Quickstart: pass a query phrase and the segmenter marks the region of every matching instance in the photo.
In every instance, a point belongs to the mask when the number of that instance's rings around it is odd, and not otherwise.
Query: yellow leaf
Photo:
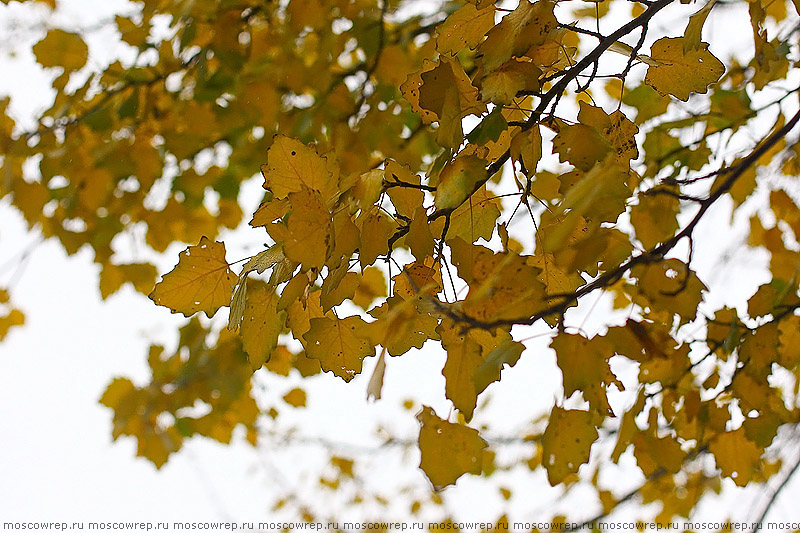
[[[287,258],[302,265],[304,269],[321,268],[325,263],[328,253],[328,247],[331,236],[331,215],[325,207],[318,193],[303,186],[299,191],[289,193],[288,198],[292,208],[285,225],[281,224],[274,225],[270,229],[271,234],[282,246]]]
[[[252,369],[257,370],[266,362],[277,345],[278,337],[285,327],[287,313],[283,311],[278,311],[276,307],[278,298],[273,288],[261,281],[247,280],[247,293],[241,327],[241,332],[243,347],[248,356]]]
[[[701,44],[701,36],[703,26],[711,10],[714,6],[717,0],[708,0],[705,6],[689,17],[689,22],[685,30],[683,47],[684,53],[699,49]]]
[[[424,405],[417,418],[421,425],[419,437],[419,446],[421,453],[420,467],[437,490],[449,485],[455,484],[456,480],[465,473],[477,474],[481,473],[481,459],[483,451],[488,445],[479,435],[477,430],[458,424],[448,422],[437,417],[433,409]]]
[[[291,206],[289,201],[285,199],[273,199],[273,200],[262,203],[254,214],[252,219],[249,224],[253,227],[259,227],[266,226],[278,219],[282,218],[290,210]]]
[[[511,158],[522,163],[528,172],[536,173],[537,165],[542,155],[542,139],[539,125],[535,125],[526,131],[521,131],[514,136],[511,142],[510,149]],[[542,179],[537,175],[537,181]]]
[[[374,347],[366,339],[357,336],[366,323],[359,317],[353,316],[343,319],[322,317],[310,319],[310,329],[303,336],[307,344],[306,352],[309,357],[319,360],[323,371],[328,371],[348,382],[361,372],[363,358],[374,354]]]
[[[614,163],[610,157],[602,164],[594,166],[590,171],[579,177],[578,181],[571,185],[558,208],[563,212],[569,211],[570,216],[582,216],[596,226],[603,222],[616,222],[618,218],[626,209],[626,203],[631,195],[631,191],[626,183],[629,177],[629,170],[624,166]]]
[[[588,339],[580,335],[573,335],[561,332],[554,337],[551,344],[557,355],[557,363],[563,375],[564,395],[568,398],[577,391],[581,391],[585,400],[589,402],[591,409],[604,416],[608,415],[613,416],[606,394],[607,387],[614,384],[619,391],[624,390],[623,386],[610,369],[608,360],[614,353],[614,348],[604,337],[598,336]]]
[[[778,326],[780,344],[778,348],[778,352],[780,356],[780,364],[785,368],[791,370],[795,370],[800,363],[800,316],[792,315],[781,320]]]
[[[599,435],[593,422],[593,418],[590,412],[578,410],[567,410],[555,405],[551,412],[548,424],[541,441],[543,457],[542,463],[547,472],[549,482],[553,487],[562,482],[571,474],[577,473],[580,466],[589,460],[591,447]]]
[[[471,243],[481,238],[491,240],[497,220],[500,215],[502,205],[500,199],[489,191],[484,184],[450,215],[450,225],[446,236],[446,240],[457,237]]]
[[[660,437],[651,432],[643,432],[636,435],[633,440],[634,454],[638,464],[645,476],[650,476],[661,469],[669,473],[674,474],[680,471],[686,455],[681,449],[680,443],[674,438],[670,436]]]
[[[638,280],[637,286],[639,290],[650,302],[654,308],[667,310],[680,316],[682,324],[695,319],[698,306],[703,298],[702,292],[708,290],[692,270],[683,262],[675,258],[648,265],[639,265],[633,268],[631,272]]]
[[[367,388],[367,399],[379,400],[381,397],[386,365],[385,362],[386,349],[384,348],[381,352],[369,381]]]
[[[664,37],[655,42],[651,49],[651,58],[658,63],[649,67],[644,81],[662,95],[670,94],[686,102],[691,93],[706,93],[708,86],[713,83],[717,82],[725,71],[724,65],[712,54],[708,50],[708,44],[700,43],[699,47],[695,50],[684,53],[683,38],[672,38]]]
[[[672,237],[679,227],[677,215],[680,210],[680,203],[679,199],[669,194],[652,194],[639,197],[639,202],[631,208],[630,214],[631,222],[636,232],[636,236],[646,249],[650,249]]]
[[[33,51],[39,64],[46,68],[51,67],[62,67],[68,72],[82,68],[88,60],[88,48],[80,35],[58,29],[50,29],[42,40],[33,46]]]
[[[709,443],[709,450],[713,455],[718,466],[721,470],[723,476],[731,478],[737,486],[744,487],[749,483],[760,469],[762,450],[745,436],[744,428],[719,434]]]
[[[268,151],[268,162],[260,168],[265,179],[264,188],[273,192],[275,198],[280,199],[286,198],[290,192],[299,192],[305,188],[318,192],[326,205],[335,196],[338,185],[338,176],[333,175],[329,161],[319,155],[314,148],[307,146],[296,140],[282,135],[277,135]]]
[[[381,270],[376,267],[367,267],[361,274],[358,285],[352,298],[352,302],[366,310],[376,298],[385,297],[387,293],[387,287],[385,278]]]
[[[409,225],[409,230],[405,238],[405,242],[409,246],[414,257],[419,261],[424,261],[425,258],[433,255],[435,243],[427,219],[426,213],[424,207],[418,208]]]
[[[541,308],[545,294],[545,286],[539,281],[540,269],[527,265],[524,258],[512,253],[496,254],[481,246],[472,246],[472,265],[463,263],[463,259],[459,258],[454,249],[454,262],[458,265],[459,275],[463,278],[469,276],[470,290],[463,303],[463,308],[465,313],[480,320],[486,321],[508,319],[518,319],[531,316]]]
[[[359,251],[359,259],[362,269],[374,263],[378,256],[389,252],[388,241],[394,232],[396,227],[391,218],[387,215],[376,205],[374,208],[366,212],[363,212],[359,219],[358,223],[361,227],[361,245]]]
[[[442,285],[441,266],[438,264],[429,266],[421,262],[414,262],[404,266],[402,272],[393,277],[394,285],[394,294],[400,296],[405,299],[413,299],[425,294],[432,295],[438,294],[442,289]]]
[[[452,162],[446,165],[441,174],[435,197],[435,205],[437,209],[448,209],[457,207],[462,204],[473,191],[477,183],[486,177],[486,161],[473,155],[457,156]]]
[[[204,311],[208,317],[213,316],[220,307],[229,305],[237,277],[230,268],[225,258],[225,247],[223,243],[211,241],[203,236],[197,245],[189,247],[180,254],[178,265],[159,282],[149,296],[156,304],[170,308],[174,312],[179,312],[188,317],[198,311]]]
[[[540,86],[539,79],[542,75],[542,70],[532,63],[512,59],[483,78],[481,88],[481,99],[486,102],[490,101],[498,105],[506,105],[512,103],[518,92],[525,91],[529,93],[539,90]]]
[[[592,127],[606,139],[617,154],[617,160],[622,164],[638,157],[638,149],[635,137],[639,130],[637,126],[632,122],[619,110],[614,111],[611,115],[606,114],[603,109],[581,101],[578,118],[581,123]]]
[[[447,353],[447,358],[442,373],[446,380],[445,391],[447,397],[463,415],[466,421],[471,420],[477,401],[478,393],[474,378],[485,359],[483,354],[481,345],[466,332],[462,330],[462,326],[446,319],[437,329],[444,347]]]
[[[25,318],[23,313],[17,309],[11,309],[7,314],[0,316],[0,342],[4,339],[12,327],[24,325]]]
[[[340,304],[346,299],[351,299],[354,295],[360,283],[360,276],[355,272],[346,272],[341,279],[330,274],[325,279],[323,283],[322,290],[321,300],[323,311],[327,312],[331,308]],[[340,268],[344,270],[350,265],[344,262]]]
[[[129,282],[133,285],[136,290],[144,294],[148,294],[153,290],[157,272],[156,268],[152,264],[146,263],[135,263],[120,265],[116,265],[109,263],[105,263],[101,271],[99,286],[103,300],[107,298],[121,288],[124,283]]]
[[[435,331],[438,324],[438,319],[425,312],[420,311],[416,306],[417,299],[408,300],[395,296],[389,298],[380,306],[369,311],[370,315],[377,319],[367,325],[363,333],[375,344],[382,344],[392,356],[402,355],[412,348],[421,348],[428,339],[438,339],[440,335]]]
[[[422,108],[429,110],[436,114],[440,122],[446,119],[446,100],[451,96],[456,105],[458,119],[472,113],[478,115],[487,108],[477,100],[478,90],[471,83],[460,63],[445,56],[441,56],[439,64],[433,69],[421,74],[422,84],[419,90],[419,103]]]
[[[492,4],[485,8],[479,9],[471,4],[466,4],[461,8],[449,15],[447,19],[437,27],[436,48],[440,54],[453,54],[466,47],[473,49],[482,41],[487,31],[494,27],[494,20],[495,10]]]
[[[392,203],[399,214],[409,218],[413,218],[417,209],[423,206],[424,194],[422,190],[408,187],[392,187],[387,189],[387,193],[391,199]],[[386,182],[391,183],[397,181],[414,185],[418,185],[422,182],[419,175],[413,173],[407,165],[402,165],[392,160],[388,160],[385,167],[384,171]]]
[[[558,28],[558,22],[553,14],[554,2],[543,0],[531,3],[527,0],[521,0],[517,8],[487,33],[487,38],[477,49],[476,56],[480,59],[482,67],[486,72],[490,72],[509,60],[512,56],[521,57],[530,49],[546,42],[551,33]]]
[[[438,64],[431,69],[431,63],[424,63],[423,70],[416,74],[412,74],[401,87],[404,96],[412,105],[413,110],[421,113],[424,122],[429,123],[435,121],[439,122],[437,141],[440,145],[454,149],[463,142],[462,119],[470,114],[481,115],[486,109],[486,105],[478,101],[478,89],[474,87],[458,59],[451,59],[446,56],[440,56]]]
[[[295,408],[302,407],[306,407],[306,394],[304,390],[299,388],[294,388],[284,395],[282,398],[285,402]]]
[[[581,123],[572,125],[560,125],[559,131],[553,140],[553,152],[558,153],[560,162],[569,162],[577,168],[584,171],[588,171],[599,162],[605,159],[607,154],[613,150],[609,142],[593,127]]]

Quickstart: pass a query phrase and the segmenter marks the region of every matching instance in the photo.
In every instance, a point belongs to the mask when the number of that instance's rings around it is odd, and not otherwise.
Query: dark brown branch
[[[751,528],[751,533],[757,533],[762,527],[764,521],[776,500],[788,483],[800,469],[800,453],[784,478],[773,491],[763,508],[758,518],[755,522],[755,527]]]
[[[426,185],[409,183],[401,180],[394,174],[392,174],[393,181],[384,180],[384,188],[389,188],[396,187],[417,189],[419,190],[433,192],[438,189],[435,187]]]

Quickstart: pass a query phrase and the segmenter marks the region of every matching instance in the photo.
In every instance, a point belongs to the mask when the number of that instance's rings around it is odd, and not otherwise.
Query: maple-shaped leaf
[[[558,23],[553,13],[555,3],[548,0],[542,0],[532,3],[527,0],[521,0],[515,10],[504,18],[493,28],[487,34],[487,39],[477,48],[476,57],[480,58],[482,67],[486,72],[490,72],[509,60],[512,56],[520,57],[533,48],[546,42],[551,32],[557,29]]]
[[[241,333],[243,348],[248,355],[251,366],[254,370],[258,369],[266,362],[277,345],[278,337],[285,327],[286,319],[286,311],[277,311],[276,306],[278,297],[273,288],[261,281],[247,280],[247,293],[241,326]]]
[[[44,67],[62,67],[68,72],[82,68],[88,60],[88,47],[80,35],[58,29],[50,29],[43,39],[33,46],[33,51],[36,57],[37,62]]]
[[[149,296],[156,304],[170,308],[174,312],[179,312],[187,317],[199,311],[205,312],[208,317],[213,316],[219,308],[230,304],[234,287],[237,282],[237,277],[230,268],[225,258],[225,248],[224,243],[212,241],[203,236],[197,245],[189,247],[180,254],[178,263],[172,271],[163,276]]]
[[[323,317],[319,318],[311,318],[309,330],[303,335],[306,342],[306,350],[308,357],[319,360],[323,371],[328,371],[348,382],[361,372],[363,359],[367,356],[374,355],[374,346],[360,335],[366,323],[359,317],[353,316],[343,319]]]
[[[708,43],[700,43],[697,49],[684,52],[684,38],[672,38],[664,37],[655,42],[651,48],[651,57],[655,64],[650,64],[644,81],[662,95],[670,94],[686,102],[691,93],[706,93],[708,86],[713,83],[717,82],[725,71],[724,65],[708,50]]]
[[[543,457],[542,463],[547,472],[549,482],[553,487],[562,482],[571,474],[577,473],[580,466],[584,463],[588,462],[592,445],[598,437],[597,429],[594,424],[592,415],[589,411],[575,410],[569,410],[554,406],[550,414],[549,421],[541,440]]]
[[[327,158],[320,156],[313,147],[307,146],[295,139],[281,135],[277,135],[269,149],[267,156],[267,163],[261,167],[262,174],[265,180],[264,188],[273,192],[275,198],[280,199],[286,198],[290,192],[299,192],[304,188],[317,192],[326,204],[336,195],[338,184],[338,169]]]
[[[420,467],[437,490],[456,483],[457,479],[465,473],[479,474],[481,470],[483,450],[487,447],[487,443],[480,436],[477,430],[458,424],[446,421],[439,418],[431,407],[423,406],[417,418],[421,425],[418,442],[421,454]]]
[[[463,6],[448,16],[446,20],[437,26],[436,49],[441,54],[454,54],[466,47],[473,49],[482,41],[486,33],[494,27],[495,6],[492,4],[479,8],[472,4],[468,3]]]

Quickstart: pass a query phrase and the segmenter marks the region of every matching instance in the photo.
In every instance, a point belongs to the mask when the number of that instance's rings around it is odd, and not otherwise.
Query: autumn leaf
[[[469,197],[474,190],[476,185],[481,179],[485,178],[486,172],[485,168],[486,164],[484,160],[472,155],[458,157],[445,167],[441,175],[435,198],[435,205],[437,209],[446,209],[458,207]]]
[[[79,34],[57,29],[50,29],[43,39],[33,46],[33,51],[39,64],[45,67],[62,67],[68,72],[82,68],[88,60],[88,47]]]
[[[374,347],[365,338],[358,336],[366,323],[359,317],[354,316],[343,319],[323,317],[310,319],[310,328],[303,336],[307,344],[307,356],[319,360],[323,370],[332,373],[347,382],[351,380],[361,372],[363,358],[374,354]]]
[[[287,258],[302,265],[304,269],[321,268],[325,263],[328,256],[328,249],[331,238],[331,215],[325,207],[321,197],[317,192],[302,186],[299,191],[289,193],[287,197],[291,207],[286,223],[273,225],[270,229],[271,234],[282,246]]]
[[[170,308],[174,312],[189,316],[202,310],[209,317],[213,316],[220,307],[229,305],[237,278],[230,268],[225,258],[225,247],[223,243],[211,241],[204,236],[196,246],[190,246],[180,254],[178,265],[159,282],[149,296],[156,304]]]
[[[485,41],[478,47],[476,55],[481,59],[482,67],[488,72],[492,71],[514,56],[520,57],[529,50],[546,42],[551,32],[555,30],[558,23],[553,13],[554,3],[546,0],[532,3],[527,0],[522,0],[514,11],[502,19],[500,23],[490,30]]]
[[[651,57],[657,63],[648,67],[645,83],[652,87],[662,95],[670,94],[683,101],[687,101],[691,93],[706,93],[709,85],[718,81],[726,69],[724,65],[709,51],[707,43],[701,43],[695,50],[684,52],[684,45],[683,38],[672,38],[664,37],[653,44],[651,50]]]
[[[269,360],[271,354],[278,344],[278,337],[285,327],[286,317],[286,312],[276,310],[277,294],[265,282],[248,280],[247,296],[242,318],[241,329],[243,348],[247,352],[251,366],[255,371]]]
[[[562,372],[565,397],[569,398],[574,392],[581,391],[585,400],[589,402],[590,408],[604,416],[608,415],[615,416],[608,401],[606,391],[607,387],[613,384],[618,390],[623,391],[624,387],[611,370],[609,364],[609,359],[614,353],[614,349],[604,337],[598,336],[588,339],[580,335],[573,335],[562,333],[553,338],[551,346],[556,352],[558,365]]]
[[[555,405],[550,414],[550,418],[542,439],[543,465],[547,472],[549,482],[553,486],[563,482],[569,475],[577,473],[580,466],[589,460],[591,448],[598,436],[597,430],[592,421],[592,414],[586,411],[564,409]]]
[[[714,438],[709,445],[709,450],[713,455],[718,466],[721,470],[723,476],[731,478],[737,486],[743,487],[749,484],[760,468],[762,451],[745,436],[743,427],[736,430],[723,433]]]
[[[291,193],[299,193],[305,188],[318,193],[324,202],[328,202],[335,196],[338,183],[337,178],[329,161],[317,154],[316,150],[312,147],[307,146],[294,139],[280,135],[275,137],[274,141],[267,154],[267,164],[262,166],[261,170],[265,180],[264,188],[270,190],[277,199],[284,199]]]
[[[455,53],[466,47],[473,49],[482,41],[485,35],[494,25],[495,7],[491,4],[487,7],[477,8],[474,4],[467,3],[449,16],[437,29],[436,47],[440,54]]]
[[[417,418],[421,425],[419,437],[419,446],[421,453],[420,467],[437,490],[456,483],[457,479],[465,473],[478,474],[481,470],[481,458],[482,450],[487,447],[487,443],[480,437],[477,430],[458,424],[448,422],[437,417],[433,409],[424,405]]]

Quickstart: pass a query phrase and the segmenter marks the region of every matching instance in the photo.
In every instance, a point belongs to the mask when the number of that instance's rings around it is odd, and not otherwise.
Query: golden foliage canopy
[[[80,30],[52,28],[32,47],[35,59],[52,76],[55,98],[31,131],[22,131],[0,100],[0,194],[22,214],[32,230],[61,243],[70,255],[87,246],[102,269],[99,286],[105,299],[127,282],[161,306],[190,317],[171,356],[159,345],[149,349],[152,384],[140,387],[125,378],[114,378],[100,401],[114,411],[113,436],[133,435],[143,456],[159,467],[193,435],[228,443],[238,425],[256,445],[259,420],[274,420],[280,412],[258,408],[251,383],[255,372],[352,381],[376,355],[368,393],[378,399],[393,359],[420,348],[445,350],[443,395],[454,407],[444,420],[428,405],[419,410],[420,437],[405,444],[419,449],[422,470],[437,491],[467,475],[490,477],[502,470],[545,471],[550,484],[566,491],[588,485],[598,501],[571,510],[570,522],[601,520],[627,501],[657,502],[655,521],[691,516],[703,495],[720,489],[720,479],[742,486],[788,475],[797,464],[781,465],[781,429],[798,426],[800,223],[795,176],[800,172],[796,72],[800,51],[793,36],[800,19],[797,1],[745,2],[721,10],[715,0],[558,2],[543,0],[445,2],[436,12],[420,12],[398,0],[267,1],[143,0],[134,13],[114,18],[126,57],[98,68]],[[706,224],[721,209],[750,226],[745,245],[768,254],[768,278],[747,302],[731,300],[707,279]],[[493,440],[481,399],[522,359],[550,357],[563,375],[559,395],[550,406],[518,402],[529,429]],[[146,261],[120,263],[117,236],[134,229],[147,250],[162,254],[173,242],[189,246],[157,283],[155,267]],[[236,262],[227,256],[220,232],[238,227],[263,249]],[[358,474],[358,458],[331,457],[337,479],[322,478],[320,490],[335,489]],[[4,289],[0,294],[0,340],[25,320]],[[725,46],[721,24],[752,28],[752,47],[741,51]],[[241,211],[242,184],[258,174],[264,195],[255,213]],[[623,493],[612,482],[621,465],[636,470],[640,482]],[[436,491],[409,504],[412,516],[443,500]],[[306,406],[306,391],[299,386],[282,398],[294,410]],[[495,451],[510,442],[523,446],[526,456],[500,457]],[[549,349],[535,348],[531,330],[550,338]],[[186,411],[199,400],[211,408],[201,416]],[[715,233],[730,232],[717,215]],[[311,520],[313,511],[298,507],[298,515]],[[598,325],[584,330],[587,313]]]

